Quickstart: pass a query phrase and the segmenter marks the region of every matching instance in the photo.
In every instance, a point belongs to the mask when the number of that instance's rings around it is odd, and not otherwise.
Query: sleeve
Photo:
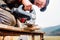
[[[34,4],[34,0],[29,0],[30,2]]]

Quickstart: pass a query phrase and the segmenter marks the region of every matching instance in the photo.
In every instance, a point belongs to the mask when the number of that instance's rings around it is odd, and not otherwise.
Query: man
[[[20,5],[18,2],[17,3],[15,3],[17,0],[10,0],[8,1],[8,0],[4,0],[6,2],[9,8],[12,9],[13,7],[18,7]],[[19,1],[20,3],[23,3],[24,6],[24,9],[26,9],[26,10],[31,10],[31,7],[32,7],[32,3],[31,3],[32,1],[30,1],[27,3],[28,0],[22,0],[22,2],[21,1]],[[35,0],[33,4],[37,5],[38,7],[40,7],[39,5],[41,5],[41,4],[39,4],[37,1],[39,0]],[[5,21],[3,20],[4,22],[3,23],[0,21],[3,24],[4,23],[5,24],[8,25],[8,24],[5,23],[5,22],[8,22],[9,23],[8,21]],[[10,21],[12,24],[13,22]],[[42,8],[45,6],[41,7]],[[14,24],[13,26],[16,25]],[[15,6],[14,4],[16,4]],[[17,5],[18,3],[19,5]],[[37,5],[38,3],[39,5]],[[25,1],[26,1],[26,2]],[[45,1],[46,2],[46,1]],[[25,3],[24,2],[25,2]],[[26,3],[26,4],[25,3]],[[7,15],[8,16],[8,15]],[[15,19],[15,18],[14,19]],[[2,19],[1,19],[2,20]],[[14,21],[15,22],[15,21]],[[10,24],[9,24],[10,25]]]
[[[32,6],[33,4],[39,7],[40,9],[40,11],[44,11],[46,8],[49,2],[50,1],[44,0],[32,0],[34,1],[30,0],[11,0],[7,1],[9,0],[4,0],[7,4],[10,9],[14,7],[17,7],[21,4],[25,5],[24,6],[24,10],[29,10],[29,12],[32,8]],[[19,2],[20,2],[20,3],[19,4]]]
[[[32,1],[32,0],[9,0],[9,1],[8,0],[3,0],[11,10],[12,8],[14,8],[14,7],[16,8],[19,7],[19,5],[23,4],[24,8],[23,9],[24,9],[24,11],[28,10],[28,11],[31,11],[32,10],[32,5],[34,4],[35,5],[38,6],[40,8],[40,11],[44,11],[46,8],[48,4],[50,2],[46,0],[34,0]],[[23,15],[21,15],[21,13],[20,13],[20,15],[19,14],[16,15],[15,13],[12,13],[15,16],[15,18],[19,18],[19,17],[22,17],[23,18],[23,17],[26,17],[27,19],[30,20],[31,16],[28,16],[27,14],[30,14],[26,12],[26,13],[22,13]],[[22,12],[23,10],[22,11],[20,10],[20,12]],[[19,10],[18,10],[19,11]]]

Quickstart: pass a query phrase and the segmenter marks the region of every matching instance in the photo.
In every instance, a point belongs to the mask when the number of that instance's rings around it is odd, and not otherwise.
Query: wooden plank
[[[45,33],[41,32],[34,32],[26,31],[20,28],[11,26],[7,26],[2,24],[0,24],[0,35],[5,35],[3,36],[7,35],[5,36],[9,35],[10,37],[10,35],[14,36],[21,35],[41,35]]]

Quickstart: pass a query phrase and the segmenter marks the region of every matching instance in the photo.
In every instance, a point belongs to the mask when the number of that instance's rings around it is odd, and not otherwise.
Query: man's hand
[[[28,0],[22,0],[22,2],[24,6],[24,10],[31,10],[32,8],[32,3]]]
[[[40,8],[43,8],[46,4],[46,0],[35,0],[34,3],[34,4]]]

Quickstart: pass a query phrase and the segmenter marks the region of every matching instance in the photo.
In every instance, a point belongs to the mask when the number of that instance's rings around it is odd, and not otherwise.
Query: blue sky
[[[40,12],[39,9],[38,10],[36,6],[36,11],[35,9],[36,13],[36,24],[37,24],[42,28],[50,27],[51,26],[60,25],[60,0],[50,0],[50,2],[48,6],[46,11],[44,12]]]

